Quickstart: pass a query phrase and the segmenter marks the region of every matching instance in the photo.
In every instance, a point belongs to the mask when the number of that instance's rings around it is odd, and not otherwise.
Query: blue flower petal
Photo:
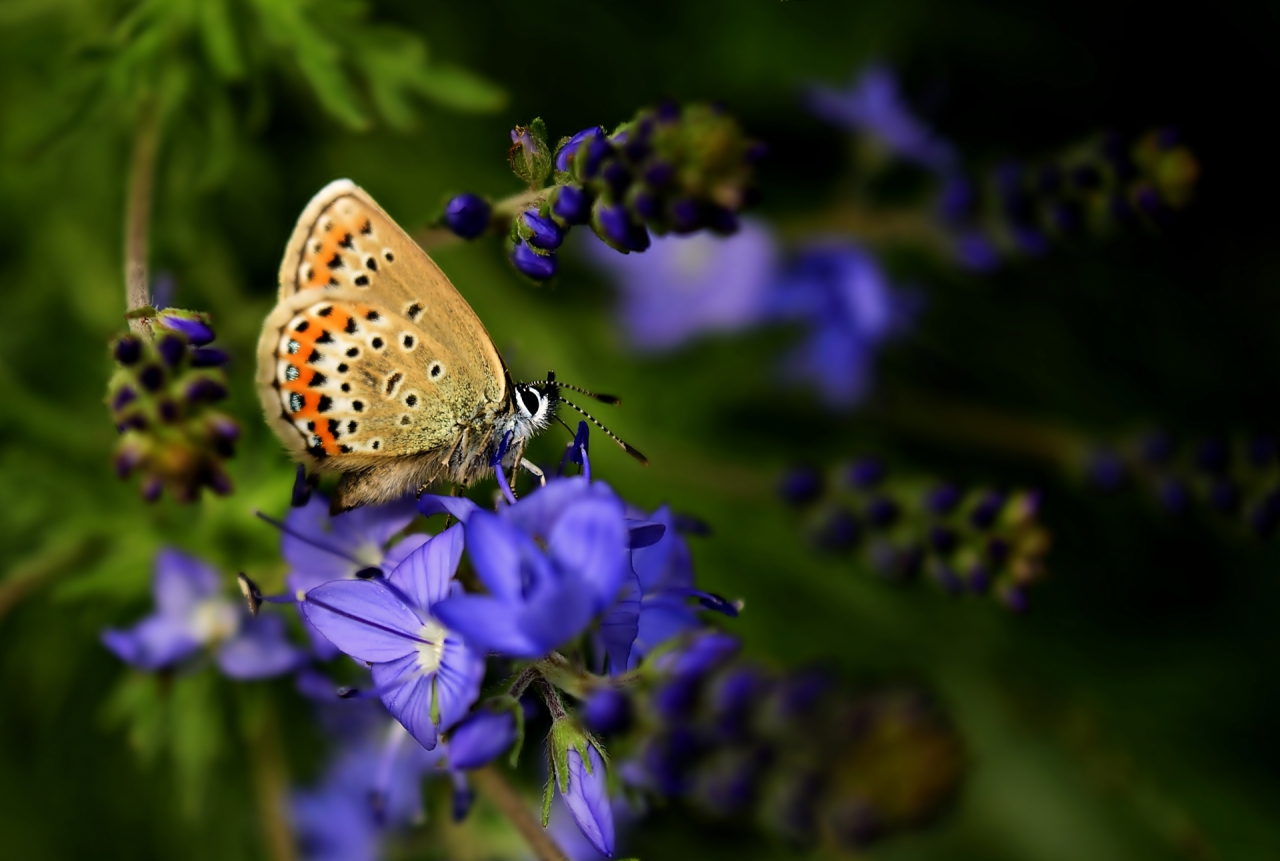
[[[264,615],[246,619],[235,636],[220,644],[215,653],[215,658],[224,675],[230,678],[246,680],[266,678],[287,673],[301,666],[306,660],[305,653],[291,645],[286,638],[284,618],[278,615]]]
[[[104,645],[124,662],[143,670],[154,671],[173,665],[196,652],[201,647],[184,625],[168,617],[157,614],[146,618],[129,630],[108,629],[100,636]]]
[[[440,666],[436,674],[436,694],[442,729],[448,730],[466,715],[478,699],[485,672],[485,658],[483,654],[472,649],[458,636],[451,633],[446,639]]]
[[[165,548],[157,554],[154,566],[153,594],[158,614],[177,621],[185,618],[200,600],[218,592],[220,587],[220,578],[215,570],[200,560],[170,548]]]
[[[523,594],[522,556],[527,549],[524,545],[530,543],[527,537],[495,515],[477,511],[467,523],[467,544],[471,560],[477,574],[493,596],[503,600],[519,600]]]
[[[379,689],[384,689],[380,699],[388,710],[426,750],[433,750],[437,743],[438,729],[431,719],[430,709],[433,675],[423,675],[416,672],[417,654],[411,654],[400,659],[384,663],[376,663],[372,668],[373,679]]]
[[[412,600],[417,610],[428,612],[432,606],[447,597],[464,548],[464,528],[462,524],[457,524],[442,533],[421,544],[406,557],[392,572],[389,578],[390,583]]]
[[[589,746],[588,752],[592,770],[589,774],[577,749],[571,748],[568,752],[568,774],[556,774],[557,784],[568,808],[582,833],[597,851],[607,856],[612,856],[615,846],[615,833],[612,808],[607,793],[606,771],[603,759],[594,746]]]
[[[616,498],[602,499],[581,499],[567,508],[560,516],[548,539],[549,553],[562,571],[569,572],[592,592],[594,610],[601,611],[613,603],[627,573],[627,558],[625,551],[629,544],[622,505]]]
[[[471,514],[482,509],[469,499],[463,497],[428,494],[424,494],[417,502],[418,511],[425,516],[430,516],[442,513],[447,513],[463,523],[467,523]]]
[[[393,572],[407,557],[433,537],[427,534],[413,534],[406,537],[401,541],[387,550],[383,558],[382,569],[385,573]]]
[[[340,580],[324,584],[308,592],[299,606],[304,617],[343,652],[359,660],[373,663],[392,661],[414,652],[419,642],[423,620],[402,600],[401,596],[377,580]]]
[[[642,521],[628,520],[627,527],[629,531],[629,547],[634,550],[651,546],[659,542],[667,531],[667,525],[653,521]]]
[[[532,647],[531,651],[513,655],[532,658],[541,657],[580,633],[586,628],[595,612],[592,592],[572,578],[549,583],[535,593],[523,607],[517,623]]]
[[[514,715],[508,710],[497,712],[482,708],[457,726],[449,740],[448,765],[453,769],[475,769],[487,764],[510,749],[516,738],[516,723]]]
[[[525,612],[520,604],[508,604],[491,597],[474,595],[462,595],[449,598],[433,607],[433,615],[451,631],[464,639],[472,648],[482,651],[492,651],[511,656],[535,658],[542,656],[546,652],[522,630],[520,622]]]
[[[629,667],[631,650],[639,631],[641,593],[639,581],[634,573],[628,573],[618,600],[600,621],[599,630],[599,639],[609,660],[609,669],[612,674],[624,673]]]

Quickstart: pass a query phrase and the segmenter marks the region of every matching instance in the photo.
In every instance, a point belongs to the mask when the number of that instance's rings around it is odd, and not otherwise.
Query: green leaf
[[[244,76],[245,68],[238,40],[228,7],[230,0],[203,0],[199,4],[199,27],[205,50],[214,69],[224,80],[237,80]]]
[[[445,107],[464,112],[481,113],[492,113],[500,110],[507,105],[507,93],[500,86],[470,71],[451,64],[433,64],[423,70],[415,80],[415,86],[422,95]]]

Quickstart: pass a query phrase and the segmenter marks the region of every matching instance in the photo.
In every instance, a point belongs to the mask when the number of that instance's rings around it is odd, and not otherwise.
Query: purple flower
[[[707,234],[655,237],[649,250],[644,254],[619,256],[600,243],[590,241],[581,246],[588,259],[616,283],[621,294],[620,316],[634,346],[649,350],[668,350],[702,333],[739,331],[759,321],[770,284],[776,275],[778,259],[777,243],[769,229],[759,222],[746,219],[737,233],[726,238]]]
[[[474,239],[483,234],[488,227],[491,213],[490,204],[484,199],[472,193],[464,193],[454,197],[446,205],[444,219],[446,226],[458,236],[465,239]]]
[[[892,70],[882,65],[872,65],[859,72],[847,88],[840,90],[823,86],[811,87],[807,94],[807,105],[814,114],[830,123],[871,137],[891,154],[939,172],[946,171],[955,165],[956,157],[952,147],[913,115],[902,101],[896,76]]]
[[[207,648],[212,648],[214,658],[224,674],[234,679],[257,679],[279,675],[298,668],[305,660],[305,653],[287,642],[283,618],[276,616],[250,617],[242,605],[221,595],[221,580],[215,571],[200,561],[170,548],[157,554],[153,587],[156,611],[129,630],[108,629],[101,634],[104,645],[126,663],[151,672],[171,667]]]
[[[904,329],[913,315],[915,305],[908,296],[895,292],[873,255],[857,246],[835,240],[813,244],[791,265],[773,289],[770,313],[778,320],[796,319],[805,322],[811,330],[807,338],[785,361],[785,371],[791,378],[815,383],[826,401],[834,407],[850,407],[865,395],[871,380],[871,367],[878,349],[889,337]]]
[[[523,274],[530,278],[540,281],[549,279],[555,275],[557,270],[557,258],[553,253],[540,254],[529,245],[520,240],[513,245],[510,257],[512,264]]]
[[[591,198],[582,187],[571,184],[558,186],[552,197],[551,211],[554,216],[562,221],[567,225],[582,224],[590,220]]]
[[[451,595],[461,595],[461,586],[453,579],[463,548],[462,526],[456,526],[431,538],[407,556],[387,578],[331,581],[307,591],[299,605],[305,618],[344,653],[371,665],[373,679],[383,703],[425,749],[434,749],[439,731],[450,728],[465,715],[478,696],[484,670],[484,659],[436,619],[437,606]]]
[[[207,321],[205,315],[195,312],[183,311],[175,309],[167,309],[158,315],[157,322],[160,326],[179,333],[185,337],[193,346],[202,347],[213,341],[216,336],[213,329]]]
[[[577,152],[579,147],[584,141],[603,135],[603,130],[599,127],[592,127],[582,130],[574,135],[558,149],[555,155],[555,167],[557,171],[569,171],[571,167],[571,161]]]
[[[608,795],[605,762],[595,745],[584,741],[586,761],[579,746],[571,746],[561,755],[552,755],[556,787],[583,835],[597,851],[611,858],[615,845],[615,833],[612,809]]]
[[[601,735],[610,735],[623,732],[630,727],[632,720],[632,708],[630,698],[618,688],[603,688],[591,694],[585,702],[582,713],[584,725],[590,732]]]
[[[313,789],[294,792],[289,801],[293,829],[298,839],[301,857],[310,861],[356,861],[381,858],[380,845],[382,836],[387,830],[402,827],[421,820],[424,814],[421,793],[422,776],[434,769],[441,757],[415,744],[402,725],[388,719],[384,711],[377,727],[378,738],[360,738],[348,742],[329,766],[319,786]]]
[[[510,749],[517,737],[517,727],[515,715],[510,709],[496,710],[482,707],[470,715],[455,727],[448,740],[448,762],[451,769],[468,770],[475,769],[487,764]]]
[[[521,214],[520,219],[522,223],[521,234],[525,236],[525,240],[530,246],[547,251],[554,250],[560,246],[564,237],[564,231],[558,224],[549,217],[545,217],[539,214],[537,209],[530,209]]]
[[[411,522],[416,513],[414,500],[410,498],[378,506],[365,506],[334,516],[329,515],[329,501],[317,495],[301,507],[291,509],[282,526],[282,554],[291,569],[285,579],[290,593],[305,592],[326,582],[354,578],[358,572],[375,566],[389,572],[428,539],[426,535],[411,535],[388,550],[387,543]],[[339,651],[307,622],[306,626],[318,656],[327,659],[334,657]]]

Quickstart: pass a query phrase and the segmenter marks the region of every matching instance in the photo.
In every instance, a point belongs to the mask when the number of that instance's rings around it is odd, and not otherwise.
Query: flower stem
[[[150,304],[148,270],[149,224],[158,146],[158,110],[153,100],[142,107],[135,134],[126,204],[125,265],[126,312],[145,307]],[[143,318],[129,320],[130,329],[136,334],[149,335],[149,323]]]
[[[288,813],[285,807],[288,790],[288,774],[281,752],[281,744],[274,710],[270,703],[265,703],[259,716],[252,744],[253,781],[262,832],[266,846],[266,856],[273,861],[294,861],[296,856],[293,837],[288,824]]]
[[[874,405],[868,411],[870,416],[895,429],[949,442],[955,442],[1048,463],[1054,467],[1070,469],[1076,464],[1087,447],[1087,439],[1072,429],[968,403],[936,398],[927,394],[901,392]]]
[[[504,199],[494,205],[490,221],[489,234],[505,234],[509,228],[511,221],[522,211],[538,206],[555,187],[554,186],[526,191]],[[430,227],[417,231],[414,238],[423,250],[430,251],[449,246],[462,240],[456,234],[444,227]]]
[[[522,798],[518,794],[502,772],[491,764],[470,773],[471,779],[480,792],[490,800],[518,831],[540,861],[568,861],[568,857],[537,821]]]

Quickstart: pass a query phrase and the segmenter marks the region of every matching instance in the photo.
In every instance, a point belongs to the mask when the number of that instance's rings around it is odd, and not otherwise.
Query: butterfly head
[[[547,427],[555,417],[559,399],[557,389],[553,386],[536,383],[519,383],[514,386],[515,399],[514,427],[516,439],[523,439],[532,437]]]

